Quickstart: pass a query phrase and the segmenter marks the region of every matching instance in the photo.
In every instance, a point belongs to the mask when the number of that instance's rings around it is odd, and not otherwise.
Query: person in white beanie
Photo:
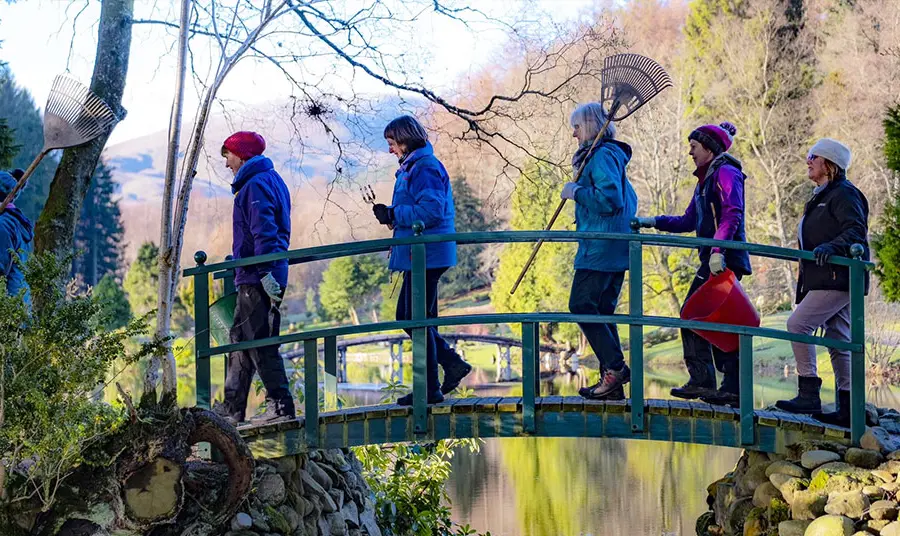
[[[864,259],[870,258],[867,238],[869,206],[865,195],[847,179],[846,172],[850,165],[852,156],[849,148],[836,140],[825,137],[814,144],[807,156],[808,177],[816,185],[800,220],[798,234],[800,249],[814,252],[816,261],[800,261],[796,300],[797,306],[787,322],[788,332],[800,334],[811,334],[821,326],[825,326],[825,337],[846,341],[850,341],[850,314],[849,267],[830,264],[829,259],[835,255],[849,257],[851,245],[858,244],[864,245]],[[814,345],[794,342],[792,345],[798,372],[798,395],[794,399],[775,402],[778,408],[795,413],[810,414],[825,423],[850,426],[850,351],[829,349],[837,386],[837,407],[835,412],[821,413],[820,389],[822,382],[817,373],[816,349]],[[866,293],[869,283],[867,274]]]

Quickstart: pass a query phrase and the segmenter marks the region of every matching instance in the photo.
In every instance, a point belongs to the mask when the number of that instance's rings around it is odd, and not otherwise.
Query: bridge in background
[[[557,231],[512,231],[422,236],[423,225],[417,222],[414,237],[329,245],[206,265],[206,253],[195,254],[196,267],[185,270],[185,275],[194,277],[195,293],[197,406],[210,408],[210,357],[234,351],[277,344],[299,343],[304,347],[303,370],[304,412],[296,421],[241,430],[256,454],[292,454],[312,448],[440,439],[447,437],[544,436],[619,437],[724,445],[778,452],[800,438],[825,438],[857,444],[865,431],[865,322],[864,299],[865,273],[873,264],[860,259],[864,248],[855,244],[851,251],[855,258],[833,257],[829,262],[850,269],[851,340],[846,342],[770,329],[719,324],[643,315],[642,285],[629,284],[629,313],[624,315],[581,315],[553,312],[486,314],[426,318],[425,287],[425,244],[452,241],[462,244],[532,242],[575,242],[579,240],[619,240],[629,242],[629,281],[643,281],[643,248],[649,246],[685,247],[714,246],[748,251],[752,255],[791,261],[815,259],[811,252],[755,244],[654,234]],[[235,289],[229,276],[235,267],[284,259],[292,264],[386,251],[397,245],[411,245],[413,320],[345,326],[297,332],[251,342],[210,346],[209,274],[226,279],[226,291]],[[806,417],[754,410],[753,340],[757,337],[806,343],[851,351],[851,429],[831,428]],[[440,405],[426,405],[426,327],[520,324],[523,361],[522,397],[512,398],[452,399]],[[644,394],[643,326],[682,328],[732,333],[739,335],[740,409],[674,401],[646,400]],[[538,366],[540,323],[612,323],[629,326],[631,379],[629,400],[621,402],[593,402],[578,398],[540,397]],[[411,329],[413,360],[413,407],[387,405],[339,409],[337,402],[338,338]],[[318,378],[320,340],[323,354],[323,382]],[[320,382],[324,401],[320,403]]]
[[[391,365],[391,381],[402,383],[404,378],[403,371],[403,342],[409,340],[408,336],[403,333],[389,333],[341,339],[336,342],[337,360],[337,383],[343,383],[347,381],[347,354],[349,348],[357,346],[379,345],[388,344],[390,353]],[[454,347],[461,341],[493,344],[497,346],[497,373],[498,381],[505,382],[513,380],[512,363],[510,348],[515,347],[522,347],[522,340],[502,336],[461,333],[442,333],[441,337]],[[280,352],[283,358],[293,360],[299,360],[305,356],[305,351],[300,344],[295,343],[295,349]],[[563,347],[556,345],[541,344],[540,352],[564,352]],[[324,358],[326,347],[324,343],[318,345],[318,355]]]

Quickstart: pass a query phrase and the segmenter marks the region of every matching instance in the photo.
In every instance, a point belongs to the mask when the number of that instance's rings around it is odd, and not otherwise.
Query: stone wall
[[[253,490],[245,504],[230,522],[229,526],[217,529],[213,533],[228,536],[381,536],[381,531],[376,522],[374,507],[374,497],[363,478],[361,464],[349,449],[331,449],[271,460],[257,459]]]
[[[879,410],[868,418],[871,423],[880,425],[868,429],[861,442],[862,448],[850,448],[838,443],[826,441],[805,441],[788,447],[788,455],[774,455],[751,451],[744,452],[732,472],[707,487],[710,510],[699,517],[697,524],[697,536],[900,536],[900,524],[898,520],[898,495],[900,484],[900,415],[892,410]]]

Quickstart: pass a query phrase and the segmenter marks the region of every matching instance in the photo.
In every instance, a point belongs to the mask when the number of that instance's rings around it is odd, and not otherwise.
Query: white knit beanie
[[[845,145],[831,138],[822,138],[816,142],[810,150],[809,155],[819,156],[832,162],[845,171],[850,167],[852,156],[850,149]]]

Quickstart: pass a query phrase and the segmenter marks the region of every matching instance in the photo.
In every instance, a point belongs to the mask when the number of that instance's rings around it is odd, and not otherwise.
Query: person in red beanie
[[[254,132],[240,131],[228,137],[220,150],[226,165],[234,175],[232,190],[234,197],[233,222],[233,258],[238,259],[287,251],[290,241],[291,223],[290,219],[291,205],[289,192],[283,180],[275,170],[271,160],[263,155],[266,145],[263,137]],[[235,426],[244,420],[253,373],[258,373],[265,388],[267,401],[265,411],[251,419],[252,424],[266,424],[295,418],[295,408],[282,359],[276,345],[230,353],[223,402],[214,406],[213,410]],[[279,336],[280,316],[279,308],[287,282],[288,270],[287,259],[235,268],[234,282],[237,289],[237,298],[233,324],[230,334],[231,343],[237,343]]]
[[[718,125],[702,125],[689,134],[690,154],[696,167],[694,174],[698,180],[692,199],[684,214],[680,216],[641,217],[636,220],[643,227],[650,227],[673,233],[695,232],[697,237],[746,242],[744,184],[746,179],[740,162],[727,152],[732,144],[736,129],[731,123],[724,122]],[[739,367],[738,352],[725,352],[715,347],[691,330],[681,329],[685,363],[691,379],[683,386],[671,390],[671,395],[679,398],[692,399],[700,398],[709,403],[739,407]],[[698,249],[701,263],[684,302],[712,276],[722,272],[727,268],[733,271],[738,280],[752,273],[748,252],[741,250],[727,250],[717,247],[702,246]],[[716,389],[716,369],[724,374],[720,389]]]

